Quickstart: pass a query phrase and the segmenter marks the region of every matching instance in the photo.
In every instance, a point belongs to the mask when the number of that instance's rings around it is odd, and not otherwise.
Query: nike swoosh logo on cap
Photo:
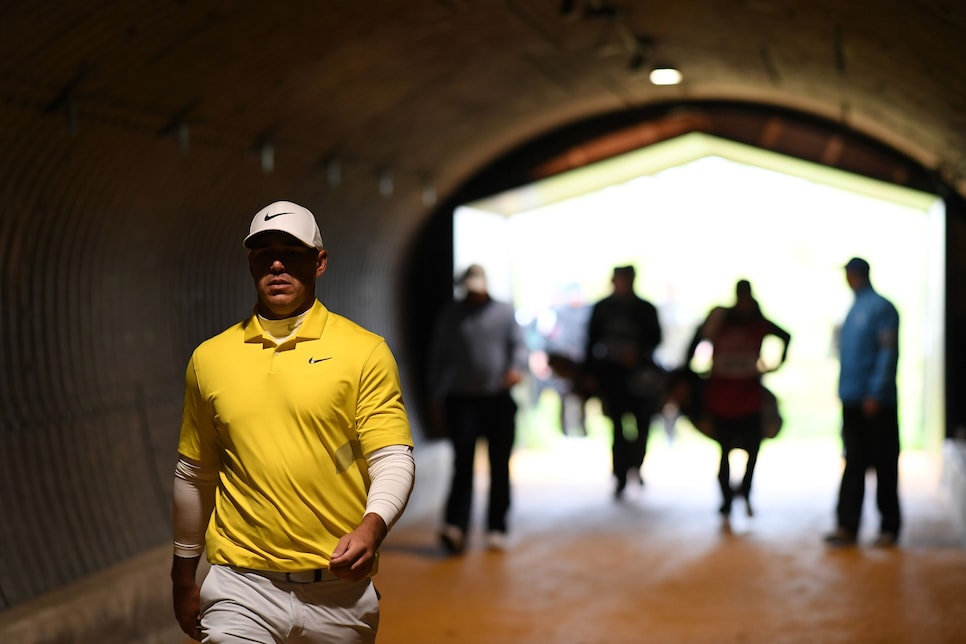
[[[266,214],[264,218],[264,221],[268,221],[276,217],[289,214],[295,214],[291,212],[279,212],[281,213],[270,214]]]

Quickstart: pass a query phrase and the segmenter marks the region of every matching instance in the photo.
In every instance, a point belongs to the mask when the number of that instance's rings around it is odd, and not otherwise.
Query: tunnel
[[[2,113],[0,124],[0,284],[3,354],[0,387],[0,513],[0,634],[33,632],[36,641],[149,641],[144,633],[171,629],[169,587],[143,579],[146,567],[165,583],[170,551],[171,492],[187,358],[198,343],[251,313],[252,299],[242,240],[252,213],[276,198],[296,201],[316,212],[331,256],[317,295],[327,306],[384,336],[397,357],[418,452],[438,442],[425,423],[425,358],[434,314],[453,296],[453,210],[462,204],[696,131],[938,196],[945,205],[944,405],[933,445],[953,472],[962,467],[966,425],[963,366],[966,360],[966,83],[963,7],[944,0],[917,2],[754,1],[479,2],[452,0],[253,4],[233,1],[192,3],[94,3],[71,0],[0,8]],[[66,588],[80,595],[110,570],[116,595],[100,587],[98,620],[85,619],[62,598]],[[653,85],[645,72],[659,64],[672,64],[684,74],[679,85]],[[950,511],[966,517],[966,481],[961,474]],[[98,629],[127,635],[107,639]]]

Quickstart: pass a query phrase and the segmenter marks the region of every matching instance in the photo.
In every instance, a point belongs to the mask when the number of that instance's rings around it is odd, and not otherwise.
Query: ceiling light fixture
[[[682,73],[676,68],[670,65],[661,64],[654,67],[650,73],[649,78],[651,83],[655,85],[676,85],[681,83],[683,79]]]
[[[259,152],[261,168],[265,174],[269,174],[273,172],[275,165],[275,150],[274,145],[268,142],[264,142],[260,147]]]
[[[394,191],[394,179],[392,170],[388,168],[381,169],[378,174],[378,192],[384,197],[388,197],[392,195]]]
[[[427,181],[423,185],[421,192],[421,199],[424,206],[429,207],[433,206],[436,204],[438,196],[435,186],[431,183]]]
[[[182,122],[177,124],[176,133],[176,138],[178,150],[181,155],[185,155],[188,153],[190,142],[190,128],[186,123]]]
[[[331,157],[326,161],[325,166],[327,181],[329,186],[334,188],[340,186],[342,182],[342,165],[338,158],[334,157]]]

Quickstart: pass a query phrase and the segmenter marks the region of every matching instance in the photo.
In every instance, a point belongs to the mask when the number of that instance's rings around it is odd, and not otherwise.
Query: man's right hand
[[[200,589],[196,584],[191,587],[173,586],[174,609],[177,620],[183,632],[194,640],[201,641],[200,622]]]
[[[866,397],[863,401],[862,407],[864,415],[869,418],[876,416],[879,412],[880,406],[877,400],[871,397]]]
[[[200,629],[200,588],[195,580],[198,562],[198,558],[186,558],[175,556],[172,567],[172,587],[173,605],[176,618],[183,632],[196,641],[201,641],[202,637]]]

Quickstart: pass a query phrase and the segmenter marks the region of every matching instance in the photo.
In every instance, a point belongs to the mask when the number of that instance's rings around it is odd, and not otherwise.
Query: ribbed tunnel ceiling
[[[966,43],[966,11],[951,0],[811,0],[556,1],[552,0],[485,2],[457,0],[289,2],[26,2],[4,12],[0,64],[6,101],[61,117],[64,127],[80,128],[87,119],[154,133],[191,146],[221,146],[258,161],[264,144],[271,144],[276,164],[313,166],[338,157],[343,172],[371,176],[390,168],[398,182],[430,182],[444,193],[485,162],[534,135],[592,115],[664,101],[695,100],[741,100],[791,108],[828,118],[890,144],[966,191]],[[685,82],[678,87],[654,87],[644,73],[654,60],[673,62],[684,72]],[[637,48],[646,56],[641,70],[628,69]]]

